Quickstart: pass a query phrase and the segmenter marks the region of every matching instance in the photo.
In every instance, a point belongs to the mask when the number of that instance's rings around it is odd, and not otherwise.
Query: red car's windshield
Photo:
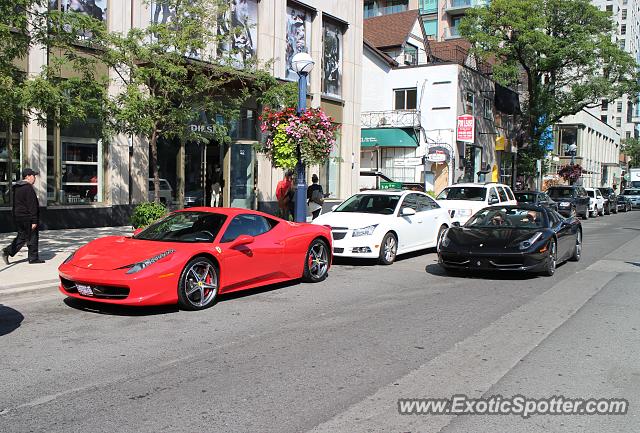
[[[154,223],[133,237],[136,239],[145,240],[173,242],[213,242],[223,224],[226,219],[225,215],[207,212],[176,212]]]

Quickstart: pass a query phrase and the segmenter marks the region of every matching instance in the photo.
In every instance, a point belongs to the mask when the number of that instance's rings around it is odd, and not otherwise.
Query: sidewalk
[[[39,250],[41,259],[45,260],[45,264],[28,264],[27,259],[27,248],[26,244],[17,255],[9,259],[11,265],[7,266],[0,260],[0,296],[43,288],[57,286],[58,280],[57,268],[71,253],[81,246],[96,238],[111,235],[128,235],[132,233],[132,226],[123,226],[121,227],[108,227],[41,231],[40,235]],[[16,233],[0,233],[0,248],[5,248],[13,239]]]

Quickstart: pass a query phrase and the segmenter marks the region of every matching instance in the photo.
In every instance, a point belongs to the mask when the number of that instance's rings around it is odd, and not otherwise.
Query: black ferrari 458
[[[439,262],[447,271],[458,270],[494,270],[499,271],[510,270],[539,272],[550,276],[554,274],[557,265],[567,260],[579,261],[582,251],[582,230],[580,221],[575,217],[564,218],[555,211],[541,206],[519,205],[518,206],[488,207],[481,210],[472,216],[464,226],[450,228],[443,233],[438,244],[438,254]]]

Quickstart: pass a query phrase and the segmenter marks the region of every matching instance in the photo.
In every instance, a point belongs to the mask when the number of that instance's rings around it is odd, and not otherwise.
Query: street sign
[[[380,189],[402,189],[402,183],[400,182],[380,182]]]
[[[442,151],[437,151],[433,153],[429,153],[427,156],[427,160],[431,162],[437,162],[435,163],[445,162],[447,159],[447,155]]]
[[[457,117],[457,141],[473,143],[475,138],[475,123],[473,115],[465,114]]]

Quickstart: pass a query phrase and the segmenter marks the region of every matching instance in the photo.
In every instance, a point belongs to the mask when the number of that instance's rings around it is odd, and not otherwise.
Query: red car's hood
[[[112,270],[136,263],[153,257],[170,249],[176,249],[173,243],[142,240],[133,239],[129,237],[119,236],[111,236],[94,240],[77,251],[71,262],[74,266],[87,269],[100,270]]]

